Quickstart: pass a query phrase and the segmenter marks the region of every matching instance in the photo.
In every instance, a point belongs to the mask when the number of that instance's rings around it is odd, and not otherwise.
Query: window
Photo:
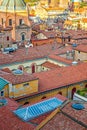
[[[7,41],[9,41],[9,36],[7,36]]]
[[[80,51],[77,52],[80,53]]]
[[[0,94],[2,96],[4,96],[4,91],[1,91]]]
[[[24,85],[23,83],[23,87],[25,87],[29,86],[29,83],[25,83]]]
[[[70,36],[68,36],[68,42],[72,41],[71,40]]]
[[[40,99],[45,99],[47,97],[45,96],[44,96]]]
[[[3,26],[4,21],[3,18],[1,20]]]
[[[22,19],[19,19],[19,25],[22,25]]]
[[[48,4],[52,3],[51,2],[51,0],[48,0]]]
[[[9,19],[9,24],[11,27],[12,23],[12,19]]]
[[[22,34],[21,36],[21,40],[24,41],[25,39],[25,34]]]

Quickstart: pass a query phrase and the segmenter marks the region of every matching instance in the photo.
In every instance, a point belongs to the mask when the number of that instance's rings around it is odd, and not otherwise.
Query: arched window
[[[9,36],[7,36],[7,41],[9,41]]]
[[[57,93],[61,95],[62,95],[62,94],[61,90],[60,92]]]
[[[32,68],[32,73],[35,73],[35,65],[33,63]]]
[[[36,63],[33,63],[31,66],[31,72],[34,73],[36,72]]]
[[[22,34],[21,32],[21,41],[25,41],[25,37],[26,35],[24,31]]]
[[[23,33],[22,35],[22,41],[26,40],[25,39],[25,35]]]
[[[47,97],[45,96],[44,96],[40,99],[45,99]]]
[[[71,97],[73,100],[73,96],[76,91],[76,88],[73,88],[72,91],[72,97]]]
[[[86,83],[85,88],[87,88],[87,84]]]
[[[29,102],[25,102],[24,105],[30,104],[29,103]]]

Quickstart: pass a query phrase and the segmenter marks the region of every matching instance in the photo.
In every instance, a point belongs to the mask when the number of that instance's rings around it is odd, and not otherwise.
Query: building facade
[[[12,35],[12,42],[23,42],[27,40],[27,41],[29,40],[31,35],[30,26],[30,22],[28,18],[28,12],[25,4],[23,0],[14,0],[16,1],[10,0],[4,0],[1,2],[0,9],[0,25],[4,28],[11,27],[12,29],[11,33]],[[20,30],[21,27],[21,32]]]

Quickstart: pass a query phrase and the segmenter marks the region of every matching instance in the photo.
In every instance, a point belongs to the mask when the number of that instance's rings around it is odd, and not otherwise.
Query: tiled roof
[[[87,44],[85,45],[81,45],[83,44],[79,45],[74,49],[76,50],[87,53]]]
[[[19,62],[19,63],[22,62],[23,62],[31,60],[35,60],[35,59],[47,57],[49,54],[60,54],[64,53],[68,50],[72,50],[72,48],[70,47],[63,47],[63,50],[61,46],[63,45],[61,45],[56,43],[54,44],[47,44],[39,46],[34,47],[32,48],[28,48],[28,53],[27,53],[25,48],[19,49],[12,53],[8,54],[4,54],[0,53],[0,65],[12,64],[13,63],[15,64]]]
[[[35,73],[34,75],[39,78],[39,92],[42,92],[57,88],[59,88],[63,86],[69,85],[70,84],[74,84],[78,82],[80,82],[86,80],[87,80],[87,70],[86,72],[87,68],[87,63],[81,63],[75,66],[62,67],[57,69],[58,68],[50,70],[45,72]]]
[[[42,66],[48,68],[52,69],[56,68],[60,67],[59,68],[61,67],[53,63],[47,61],[43,63]]]
[[[60,112],[59,112],[53,117],[49,120],[48,121],[44,126],[43,124],[43,127],[39,130],[50,130],[48,129],[53,130],[79,130],[77,129],[82,130],[86,130],[87,128],[87,104],[84,104],[85,108],[86,109],[80,110],[76,110],[72,108],[72,102],[68,102],[67,104],[62,107],[64,108],[60,108]]]
[[[59,56],[57,55],[49,55],[49,58],[54,60],[59,61],[62,63],[68,64],[72,64],[72,60],[67,59]]]
[[[14,115],[12,111],[5,106],[3,107],[1,107],[0,110],[0,129],[3,130],[34,130],[35,127],[32,125],[28,123],[26,123],[22,121]]]
[[[84,110],[78,110],[74,109],[71,107],[73,103],[74,102],[71,102],[67,104],[62,110],[65,114],[66,112],[68,116],[69,115],[77,120],[77,121],[82,122],[82,123],[87,125],[87,104],[84,104],[85,107]]]
[[[30,74],[26,73],[24,73],[20,75],[15,75],[12,73],[8,73],[1,71],[0,72],[0,76],[7,80],[11,83],[13,84],[17,84],[26,82],[34,80],[38,79],[36,77]]]
[[[31,120],[32,121],[26,122],[28,123],[24,122],[17,117],[13,114],[14,113],[12,112],[20,107],[20,105],[12,99],[6,98],[7,102],[7,105],[2,107],[0,107],[0,129],[3,130],[35,130],[36,126],[40,124],[45,118],[51,114],[51,112],[47,113],[36,118]],[[59,95],[56,95],[56,99],[57,98],[60,100],[64,101],[67,99],[61,95],[57,94]],[[48,100],[46,99],[48,98],[44,99],[44,100]],[[29,103],[28,107],[30,105]]]
[[[37,46],[32,48],[28,48],[28,53],[26,53],[26,48],[19,49],[15,52],[8,54],[4,54],[0,53],[0,65],[7,64],[15,63],[20,62],[24,62],[30,60],[39,59],[37,58],[42,58],[46,57],[50,52],[51,54],[54,50],[58,50],[56,49],[61,45],[56,44],[55,43],[55,47],[53,51],[52,48],[54,45],[54,44],[46,44],[48,45]]]
[[[64,115],[65,114],[59,113],[57,114],[55,114],[57,115],[53,117],[48,123],[43,126],[40,130],[79,130],[77,129],[82,130],[87,130],[79,124],[78,124],[71,119]]]
[[[57,32],[53,30],[49,31],[43,31],[45,30],[41,31],[41,33],[42,33],[48,38],[54,37],[53,38],[56,36],[57,36]]]
[[[6,98],[7,102],[8,103],[4,106],[0,107],[0,130],[29,130],[27,129],[32,130],[34,130],[34,126],[30,124],[28,124],[22,121],[13,114],[13,111],[17,109],[19,109],[17,108],[21,106],[20,105],[12,99],[8,98]]]

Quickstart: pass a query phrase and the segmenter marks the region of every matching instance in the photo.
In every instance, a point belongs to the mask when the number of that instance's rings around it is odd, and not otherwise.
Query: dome
[[[26,10],[26,6],[24,2],[24,0],[3,0],[0,6],[0,11],[4,11],[2,12],[9,11],[7,12],[14,11],[22,11]]]

